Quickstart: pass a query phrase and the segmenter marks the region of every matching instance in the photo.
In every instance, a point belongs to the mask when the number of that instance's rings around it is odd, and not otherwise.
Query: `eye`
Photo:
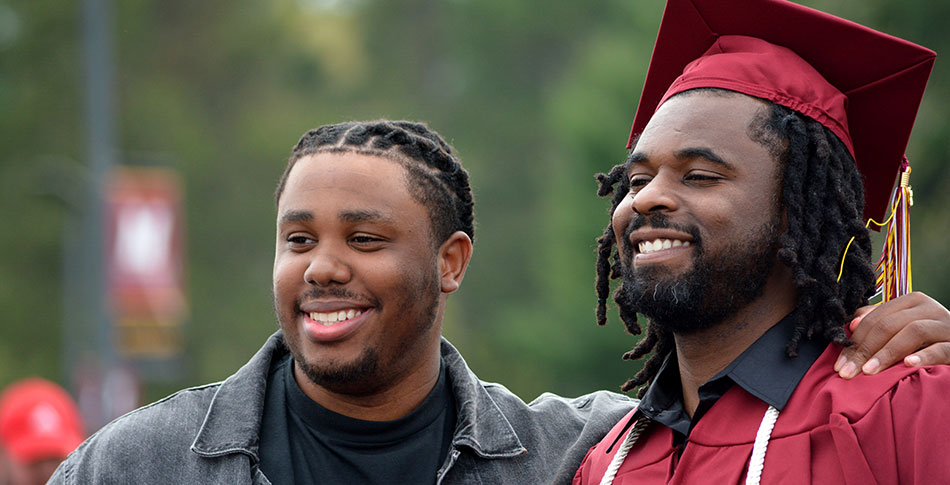
[[[361,251],[374,251],[382,248],[387,241],[386,239],[377,236],[361,233],[353,236],[349,239],[350,245]]]
[[[629,191],[634,192],[645,186],[652,180],[652,176],[645,174],[635,174],[630,177],[629,184]]]
[[[286,240],[290,249],[297,251],[301,251],[313,246],[317,243],[316,239],[304,234],[295,233],[288,236]]]
[[[714,173],[702,171],[691,171],[684,176],[684,181],[697,185],[707,185],[714,184],[724,179],[722,176]]]

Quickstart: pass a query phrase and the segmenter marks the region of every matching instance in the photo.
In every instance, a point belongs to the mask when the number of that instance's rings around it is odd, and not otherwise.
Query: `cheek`
[[[707,223],[709,231],[718,231],[727,229],[736,222],[736,218],[719,214],[709,218]],[[743,218],[747,218],[751,216],[752,212],[748,211],[736,211],[731,213]]]
[[[748,194],[730,192],[696,200],[691,206],[691,213],[696,221],[704,230],[716,232],[729,229],[733,226],[739,225],[743,222],[755,217],[764,210],[760,200],[751,200]]]
[[[633,215],[632,205],[633,201],[632,197],[628,196],[620,203],[614,212],[611,221],[615,238],[618,244],[622,244],[624,238],[624,234],[632,219]]]
[[[293,287],[296,282],[302,282],[304,267],[302,262],[295,262],[286,258],[277,257],[275,260],[272,278],[273,278],[273,287],[275,296],[279,298],[281,291],[286,291]]]
[[[371,286],[381,297],[385,292],[390,299],[401,301],[400,306],[404,305],[408,307],[424,301],[440,293],[441,288],[439,267],[437,257],[424,249],[413,253],[403,253],[399,256],[377,265],[367,275],[367,285]]]
[[[391,288],[398,288],[397,293],[401,293],[407,288],[411,288],[417,291],[423,286],[428,285],[433,275],[438,275],[438,271],[434,270],[437,261],[417,253],[415,254],[405,254],[403,258],[397,261],[393,261],[384,267],[384,271],[378,271],[376,283]]]

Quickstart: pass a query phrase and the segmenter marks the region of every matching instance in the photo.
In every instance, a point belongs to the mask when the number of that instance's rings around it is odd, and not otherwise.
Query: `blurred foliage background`
[[[180,171],[186,190],[187,286],[191,312],[185,327],[184,372],[171,378],[144,381],[143,401],[151,401],[182,387],[223,379],[244,363],[276,328],[270,296],[274,230],[273,190],[292,146],[308,128],[349,119],[400,118],[426,121],[454,144],[472,175],[478,221],[476,251],[461,292],[451,296],[444,331],[483,379],[502,382],[527,400],[546,390],[571,395],[603,388],[616,390],[638,367],[619,358],[634,343],[612,312],[606,329],[593,322],[594,240],[606,223],[606,201],[596,198],[593,175],[624,159],[624,147],[663,8],[663,1],[597,0],[570,2],[487,0],[206,0],[201,2],[126,0],[114,2],[118,160],[127,164],[159,163]],[[67,384],[69,363],[62,361],[62,325],[70,325],[69,310],[62,308],[62,248],[64,220],[72,209],[60,201],[87,165],[83,131],[79,3],[53,0],[0,0],[0,384],[36,374]],[[950,65],[939,57],[909,147],[916,201],[911,224],[917,288],[950,304],[950,246],[945,241],[950,215],[950,112]],[[803,3],[950,54],[950,2],[943,0],[810,0]]]

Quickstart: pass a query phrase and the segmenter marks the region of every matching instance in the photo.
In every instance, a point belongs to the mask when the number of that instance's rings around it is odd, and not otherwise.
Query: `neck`
[[[767,331],[795,308],[797,301],[796,293],[790,279],[777,278],[773,275],[767,283],[761,296],[723,321],[709,328],[687,334],[674,334],[674,338],[682,389],[684,408],[691,418],[699,404],[698,388],[725,368]]]

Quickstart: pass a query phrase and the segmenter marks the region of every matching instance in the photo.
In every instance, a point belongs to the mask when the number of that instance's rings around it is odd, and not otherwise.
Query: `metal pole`
[[[100,379],[115,363],[114,327],[107,303],[105,273],[104,196],[107,179],[115,162],[116,145],[114,81],[114,60],[112,40],[113,10],[111,0],[82,0],[82,42],[84,94],[84,112],[83,123],[86,141],[89,189],[79,216],[80,223],[66,226],[79,232],[65,235],[76,242],[74,258],[78,261],[63,264],[66,271],[64,285],[70,290],[63,293],[65,298],[71,299],[64,309],[64,326],[78,325],[64,335],[76,335],[72,332],[81,328],[84,334],[80,339],[70,338],[65,345],[76,345],[78,352],[67,352],[82,359],[89,355],[98,362],[95,371]],[[100,416],[88,416],[90,427],[98,427],[109,415],[108,402],[101,402],[101,409],[92,410]]]

